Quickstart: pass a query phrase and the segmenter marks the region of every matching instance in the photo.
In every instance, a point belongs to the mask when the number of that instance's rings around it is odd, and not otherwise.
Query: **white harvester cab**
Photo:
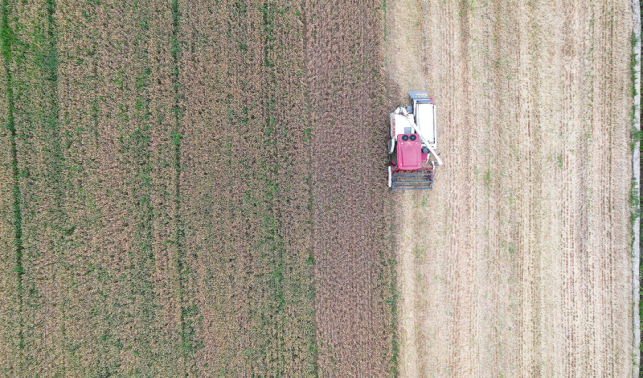
[[[432,189],[433,177],[435,167],[443,164],[439,156],[435,151],[437,147],[436,118],[436,111],[431,99],[426,91],[414,91],[409,93],[409,99],[412,105],[397,108],[389,115],[391,123],[391,138],[389,142],[389,173],[388,186],[395,190]]]

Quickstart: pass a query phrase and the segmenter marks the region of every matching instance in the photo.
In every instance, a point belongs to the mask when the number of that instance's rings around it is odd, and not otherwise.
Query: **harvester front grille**
[[[424,171],[420,172],[396,172],[392,174],[391,188],[394,190],[428,190],[432,189],[433,179],[433,173],[430,171]]]

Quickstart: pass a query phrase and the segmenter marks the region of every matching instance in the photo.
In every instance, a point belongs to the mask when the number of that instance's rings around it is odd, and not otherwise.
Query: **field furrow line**
[[[171,25],[165,25],[166,28],[171,29],[171,34],[168,42],[172,59],[171,80],[173,90],[172,119],[171,139],[173,156],[170,160],[174,168],[173,179],[173,191],[171,195],[174,203],[174,211],[171,217],[174,228],[171,238],[173,244],[171,249],[176,270],[176,282],[174,283],[177,294],[176,300],[180,311],[180,344],[183,355],[183,368],[185,376],[198,376],[198,372],[194,357],[195,352],[202,344],[196,335],[196,325],[199,315],[199,310],[193,300],[194,280],[194,274],[190,271],[187,255],[184,225],[181,208],[182,202],[181,178],[182,164],[181,140],[183,139],[184,132],[182,121],[185,106],[190,106],[183,101],[185,89],[181,87],[180,76],[180,63],[183,45],[179,34],[181,17],[178,0],[173,0],[171,4]]]

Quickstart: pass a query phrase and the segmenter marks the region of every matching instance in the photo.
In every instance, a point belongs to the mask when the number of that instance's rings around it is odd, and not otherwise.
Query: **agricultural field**
[[[390,235],[390,200],[385,189],[382,141],[386,134],[386,111],[381,46],[382,13],[374,1],[359,1],[342,19],[333,12],[340,2],[157,1],[5,0],[2,7],[2,59],[0,207],[0,291],[0,375],[20,377],[73,376],[231,376],[384,376],[393,372],[393,274]],[[353,136],[362,142],[345,145],[337,135]]]
[[[398,311],[400,345],[399,370],[402,377],[552,377],[631,376],[633,367],[632,260],[631,210],[632,166],[631,122],[632,96],[631,65],[632,6],[630,1],[517,1],[435,2],[400,0],[388,8],[388,40],[385,54],[393,95],[406,102],[406,91],[417,87],[429,89],[438,109],[438,149],[445,164],[436,175],[435,190],[429,193],[405,193],[397,197],[399,238],[397,244],[399,296]]]
[[[625,1],[594,2],[310,0],[3,0],[1,9],[0,134],[0,377],[312,377],[623,376],[631,372],[632,338],[630,218],[631,144],[630,12]],[[386,186],[388,111],[407,102],[406,90],[429,90],[438,107],[438,148],[444,161],[431,193],[391,193]]]

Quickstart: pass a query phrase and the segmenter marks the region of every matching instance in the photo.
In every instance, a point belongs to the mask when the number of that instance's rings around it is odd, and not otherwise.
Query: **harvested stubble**
[[[404,101],[409,82],[420,82],[431,91],[438,106],[438,123],[442,156],[447,164],[439,171],[434,192],[401,195],[400,289],[401,376],[450,376],[626,376],[631,374],[631,347],[632,343],[630,227],[628,196],[631,180],[629,64],[631,20],[629,1],[498,1],[471,7],[470,3],[450,1],[429,4],[413,1],[401,4],[394,14],[390,54],[392,71],[399,86],[399,101]],[[414,66],[395,58],[403,45],[420,58]]]
[[[306,7],[307,29],[307,74],[310,93],[313,148],[312,157],[313,179],[313,207],[316,295],[316,327],[319,373],[324,376],[362,376],[377,377],[394,374],[391,305],[393,299],[389,290],[391,281],[389,231],[391,206],[387,199],[385,153],[381,146],[385,145],[388,123],[381,76],[382,64],[380,49],[382,36],[381,15],[377,10],[380,3],[373,1],[335,1],[321,2],[309,1]]]

